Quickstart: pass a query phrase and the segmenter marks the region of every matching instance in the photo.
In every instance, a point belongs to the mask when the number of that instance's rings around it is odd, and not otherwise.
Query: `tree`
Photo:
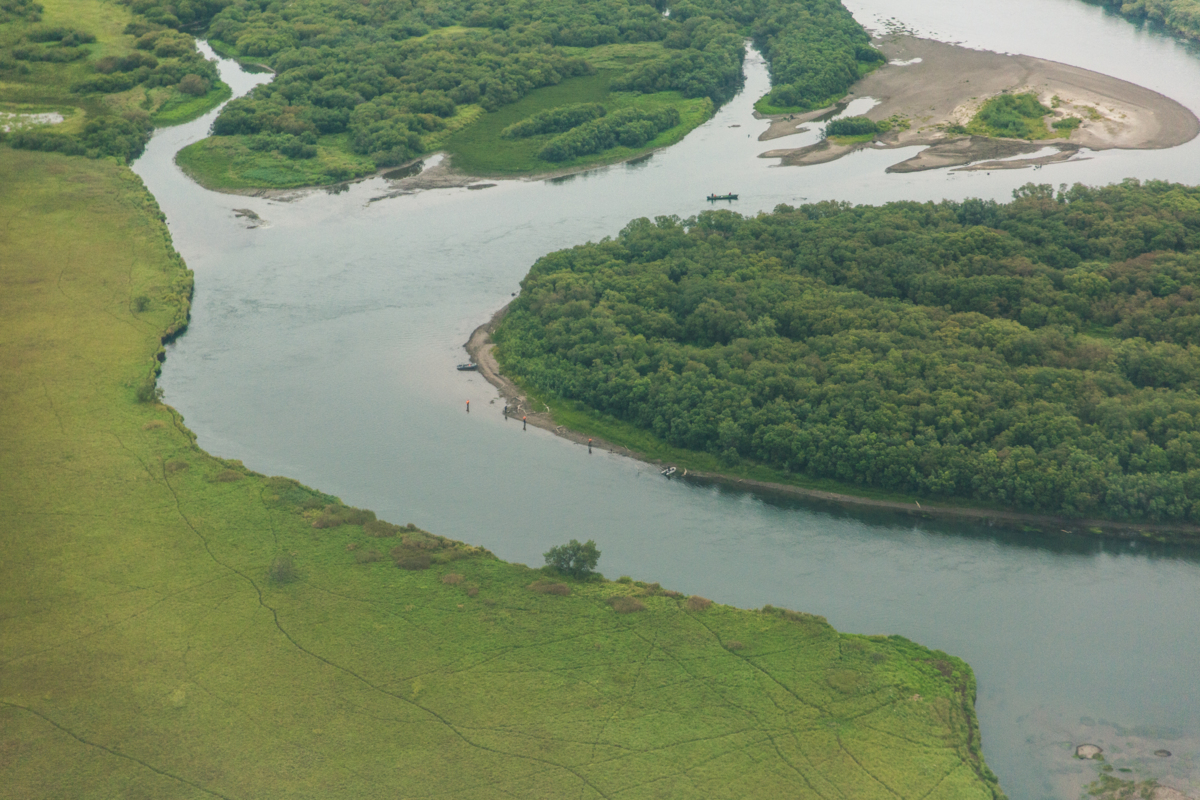
[[[586,543],[581,543],[572,538],[569,543],[553,547],[544,554],[546,564],[561,573],[578,578],[583,578],[591,574],[597,564],[601,554],[594,541],[589,539]]]

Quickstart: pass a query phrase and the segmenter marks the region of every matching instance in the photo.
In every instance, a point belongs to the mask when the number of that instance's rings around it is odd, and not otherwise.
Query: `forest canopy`
[[[858,206],[825,201],[747,219],[727,211],[632,221],[616,238],[547,255],[534,265],[495,336],[505,370],[536,390],[575,400],[651,432],[672,445],[803,475],[926,497],[956,497],[1033,511],[1134,520],[1200,522],[1200,242],[1200,188],[1132,181],[1104,188],[1025,186],[1008,205],[979,200]]]

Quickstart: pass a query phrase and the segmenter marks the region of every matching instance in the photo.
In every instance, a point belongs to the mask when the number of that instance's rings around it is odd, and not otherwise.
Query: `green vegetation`
[[[809,480],[839,481],[844,489],[933,497],[1073,516],[1184,523],[1200,523],[1200,518],[1200,355],[1200,304],[1192,294],[1200,273],[1200,190],[1162,183],[1128,183],[1099,189],[1077,186],[1056,196],[1048,186],[1026,186],[1009,206],[975,200],[864,208],[826,202],[749,219],[718,210],[684,221],[671,217],[633,221],[616,239],[552,254],[535,264],[495,335],[504,369],[534,391],[580,403],[559,413],[582,415],[590,433],[607,424],[626,442],[631,428],[667,447],[704,455],[724,472],[768,468]]]
[[[541,112],[503,129],[500,135],[505,138],[523,138],[543,134],[563,133],[605,115],[607,111],[604,106],[598,103],[580,103],[561,107]]]
[[[826,124],[824,131],[825,135],[843,137],[872,136],[881,131],[880,124],[864,116],[852,116],[832,120]],[[882,130],[888,130],[885,126]]]
[[[1200,1],[1196,0],[1086,0],[1089,2],[1107,7],[1128,18],[1138,20],[1151,20],[1162,24],[1174,32],[1193,39],[1200,39]]]
[[[601,554],[593,540],[589,540],[585,543],[581,543],[572,538],[569,543],[553,547],[548,551],[544,555],[546,565],[559,573],[577,578],[585,578],[593,573],[598,563]]]
[[[901,639],[838,634],[819,617],[776,609],[741,611],[637,581],[578,580],[499,561],[485,551],[405,525],[391,524],[285,478],[268,478],[202,452],[174,410],[136,395],[157,367],[162,338],[178,332],[186,319],[191,278],[173,249],[159,211],[135,176],[115,163],[0,148],[1,268],[7,289],[0,297],[0,358],[11,367],[0,402],[0,501],[5,511],[0,547],[0,724],[5,732],[0,797],[163,798],[278,796],[351,797],[432,794],[458,798],[592,796],[731,798],[848,794],[882,798],[995,798],[1002,795],[979,753],[973,677],[964,662]]]
[[[951,125],[946,128],[948,133],[1031,140],[1059,137],[1068,137],[1083,122],[1078,117],[1070,116],[1054,119],[1048,129],[1045,118],[1054,112],[1040,103],[1036,95],[1032,93],[1002,94],[988,99],[967,126]]]
[[[964,132],[982,136],[1035,140],[1060,135],[1069,135],[1070,129],[1052,132],[1047,127],[1043,119],[1053,111],[1042,105],[1034,93],[1003,94],[987,99],[966,128]]]
[[[537,90],[516,103],[484,116],[475,124],[468,126],[448,139],[445,144],[457,168],[474,175],[500,175],[568,168],[627,159],[647,150],[672,145],[710,116],[714,104],[707,98],[686,99],[676,91],[651,94],[610,91],[610,85],[614,70],[604,69],[591,76],[568,79],[556,86]],[[555,134],[544,134],[514,139],[503,135],[504,131],[525,121],[570,105],[594,103],[603,106],[609,115],[626,111],[652,112],[662,109],[673,109],[680,113],[680,122],[657,135],[639,147],[616,146],[597,154],[583,155],[553,164],[537,157]]]
[[[176,124],[204,113],[229,96],[229,89],[219,82],[214,64],[200,57],[190,36],[144,22],[123,8],[91,0],[5,0],[0,13],[0,106],[49,106],[73,119],[70,125],[35,124],[0,136],[12,147],[98,157],[114,156],[128,161],[142,152],[154,124]]]
[[[592,120],[556,136],[538,151],[537,157],[545,161],[558,162],[607,151],[619,146],[635,149],[643,146],[663,132],[679,125],[681,118],[677,109],[669,106],[655,109],[630,108]]]
[[[837,0],[755,0],[734,6],[712,0],[699,0],[672,7],[670,17],[641,0],[604,0],[583,4],[561,0],[485,0],[420,7],[403,4],[364,5],[350,0],[296,0],[286,11],[247,0],[196,3],[184,9],[164,0],[127,0],[133,7],[158,24],[206,29],[215,49],[246,61],[264,62],[278,73],[275,80],[228,104],[216,121],[214,134],[240,140],[219,145],[227,153],[190,157],[194,177],[213,187],[293,185],[298,175],[310,175],[317,184],[344,179],[346,172],[326,173],[356,155],[377,168],[408,162],[453,139],[454,130],[482,126],[468,135],[468,150],[482,140],[486,152],[505,128],[525,118],[508,116],[501,126],[486,117],[548,89],[605,71],[602,101],[610,113],[636,102],[611,95],[635,94],[654,98],[654,106],[672,105],[680,120],[669,128],[613,137],[611,147],[575,149],[577,156],[554,160],[559,167],[615,160],[677,140],[704,118],[695,112],[702,100],[708,113],[739,89],[745,38],[751,37],[767,56],[774,80],[773,103],[810,108],[842,95],[858,76],[884,59],[869,44],[869,37]],[[519,147],[506,158],[484,158],[493,173],[547,168]],[[245,157],[245,149],[274,154],[284,161],[311,160],[306,165],[264,167]],[[588,97],[562,94],[559,105],[587,103]],[[540,99],[538,112],[554,113],[556,107]],[[326,142],[313,141],[341,133],[347,136]]]

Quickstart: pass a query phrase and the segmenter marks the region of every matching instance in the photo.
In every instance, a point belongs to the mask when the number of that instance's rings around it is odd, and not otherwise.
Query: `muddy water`
[[[824,615],[841,630],[902,635],[966,658],[977,672],[984,753],[1012,798],[1075,797],[1097,767],[1070,756],[1084,742],[1103,746],[1109,763],[1200,793],[1200,550],[1022,535],[966,524],[932,523],[781,501],[660,478],[654,469],[505,422],[490,387],[477,376],[453,370],[470,330],[510,298],[532,261],[545,252],[616,233],[631,217],[699,213],[709,192],[738,192],[737,211],[752,213],[806,200],[834,199],[858,202],[976,196],[1003,199],[1025,181],[1106,183],[1132,176],[1200,183],[1200,141],[1167,151],[1098,153],[1090,160],[1027,171],[885,175],[883,169],[912,152],[861,152],[828,165],[777,169],[756,154],[803,138],[759,144],[750,105],[769,85],[761,60],[750,58],[745,92],[677,146],[646,160],[549,182],[503,181],[482,191],[436,190],[370,202],[390,190],[382,178],[286,202],[211,194],[190,183],[172,163],[173,152],[204,134],[211,118],[161,132],[135,167],[162,204],[179,249],[198,276],[192,328],[170,351],[161,384],[206,449],[264,472],[290,475],[390,518],[484,545],[506,559],[536,564],[549,546],[572,537],[598,541],[606,575],[629,574],[740,606],[782,605]],[[852,1],[848,6],[869,26],[894,17],[917,32],[974,46],[1045,57],[1117,75],[1200,109],[1200,60],[1190,48],[1073,0]],[[262,79],[223,65],[239,92]],[[264,221],[235,217],[234,208],[250,208]]]

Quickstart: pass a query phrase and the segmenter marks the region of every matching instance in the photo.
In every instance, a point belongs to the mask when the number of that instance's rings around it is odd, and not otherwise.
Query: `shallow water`
[[[977,671],[984,753],[1011,798],[1074,797],[1095,766],[1070,758],[1073,745],[1089,740],[1104,746],[1110,763],[1200,790],[1200,549],[1025,535],[971,524],[937,523],[772,499],[660,477],[655,469],[503,421],[493,390],[477,375],[454,371],[470,331],[510,298],[534,259],[547,252],[616,233],[632,217],[701,212],[707,193],[737,192],[742,199],[728,206],[745,214],[821,198],[867,202],[978,197],[1004,199],[1026,181],[1107,183],[1131,176],[1200,183],[1200,140],[1165,151],[1110,151],[1038,171],[884,174],[883,169],[917,151],[863,151],[825,166],[783,169],[755,156],[763,150],[813,141],[818,131],[760,144],[750,105],[769,86],[761,59],[750,56],[745,92],[675,147],[645,160],[551,181],[502,181],[486,191],[438,190],[368,202],[388,192],[388,182],[375,178],[337,193],[316,192],[290,203],[206,192],[185,179],[171,160],[177,149],[203,135],[212,118],[159,132],[136,167],[166,212],[176,245],[198,277],[191,329],[170,349],[161,384],[205,449],[270,474],[287,474],[396,521],[484,545],[505,559],[536,564],[549,546],[571,538],[597,540],[606,575],[628,574],[739,606],[780,605],[822,614],[843,631],[899,634],[964,657]],[[1192,48],[1073,0],[850,1],[846,4],[868,26],[892,17],[921,33],[988,49],[1025,53],[1102,71],[1152,88],[1200,110],[1200,61]],[[239,94],[265,78],[221,66]],[[252,208],[264,222],[235,218],[233,208]]]

